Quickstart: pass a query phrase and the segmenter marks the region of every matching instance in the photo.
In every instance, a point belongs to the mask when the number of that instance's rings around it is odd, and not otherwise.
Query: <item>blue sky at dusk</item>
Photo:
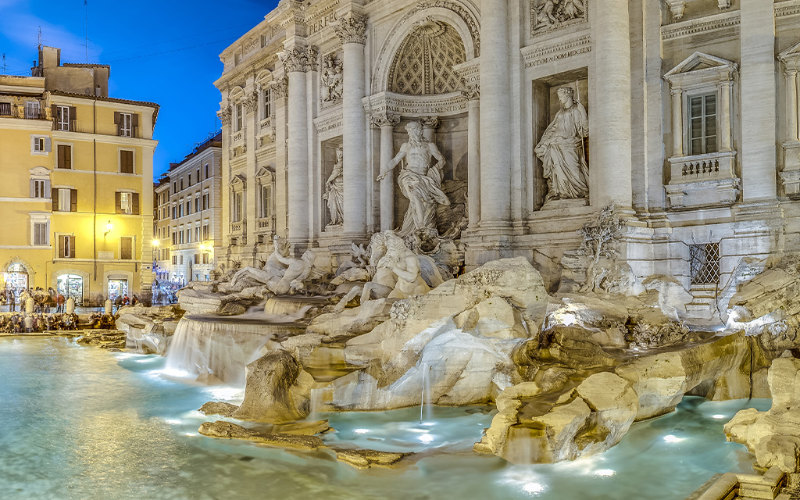
[[[179,162],[194,146],[220,127],[216,112],[219,108],[220,94],[212,84],[221,74],[220,52],[263,19],[279,0],[160,0],[87,0],[86,8],[83,0],[0,0],[0,55],[5,54],[5,72],[0,58],[0,73],[30,76],[30,68],[38,56],[37,47],[40,26],[42,44],[61,48],[61,62],[87,63],[85,22],[88,17],[88,62],[111,65],[109,96],[120,98],[156,102],[161,106],[155,130],[155,139],[159,141],[154,160],[155,177],[167,170],[169,162]]]

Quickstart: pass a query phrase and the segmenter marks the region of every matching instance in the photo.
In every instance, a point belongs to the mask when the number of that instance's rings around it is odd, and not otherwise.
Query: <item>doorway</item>
[[[117,298],[128,294],[128,280],[124,279],[108,279],[108,298],[112,300],[112,303]]]
[[[74,299],[75,303],[79,305],[82,304],[83,296],[83,276],[72,274],[64,274],[57,277],[57,291],[67,299],[71,297]]]

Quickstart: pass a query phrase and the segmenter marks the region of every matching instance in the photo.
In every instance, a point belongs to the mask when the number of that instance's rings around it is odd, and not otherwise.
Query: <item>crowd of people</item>
[[[0,332],[5,333],[25,333],[49,331],[77,330],[78,326],[78,315],[74,313],[70,314],[64,313],[36,313],[28,315],[24,313],[16,313],[16,314],[0,316]]]
[[[8,306],[7,310],[13,314],[6,314],[0,315],[0,333],[26,333],[50,331],[60,331],[82,329],[112,329],[116,326],[113,314],[104,314],[100,312],[96,312],[90,315],[87,323],[79,325],[79,316],[74,312],[75,307],[74,300],[69,299],[62,294],[51,288],[47,290],[41,288],[16,290],[10,287],[5,289],[0,289],[0,306]],[[127,305],[136,305],[139,301],[135,294],[131,300],[126,293],[117,297],[114,303],[117,308]]]

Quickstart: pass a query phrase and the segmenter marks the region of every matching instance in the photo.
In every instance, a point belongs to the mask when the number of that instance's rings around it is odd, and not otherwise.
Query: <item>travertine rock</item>
[[[296,359],[286,351],[275,350],[247,365],[247,378],[244,401],[237,411],[232,416],[239,419],[279,423],[294,421],[305,417],[310,413],[309,400],[310,391],[314,382],[312,377],[304,371]]]
[[[324,447],[323,441],[319,438],[315,436],[274,433],[269,433],[261,432],[243,427],[226,421],[217,421],[213,422],[204,422],[197,431],[201,434],[210,437],[229,439],[242,439],[254,441],[264,445],[284,448],[312,450]]]
[[[334,449],[337,459],[359,469],[367,469],[373,467],[390,467],[398,465],[401,460],[411,454],[405,453],[396,453],[365,449]]]
[[[206,415],[219,415],[229,417],[239,408],[238,406],[230,403],[222,402],[207,402],[200,407],[198,411]]]
[[[115,321],[116,327],[126,333],[127,347],[147,353],[164,355],[177,326],[178,321],[183,313],[176,305],[147,307],[139,306],[121,308]]]
[[[763,413],[753,409],[740,410],[724,427],[728,440],[744,444],[755,456],[758,467],[765,468],[776,466],[786,473],[798,472],[800,468],[800,384],[800,360],[793,358],[779,358],[774,360],[769,372],[768,380],[773,400],[771,409]]]

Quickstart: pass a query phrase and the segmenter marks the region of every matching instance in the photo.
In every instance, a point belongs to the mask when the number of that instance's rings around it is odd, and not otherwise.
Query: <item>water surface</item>
[[[362,446],[390,451],[440,451],[399,470],[356,470],[323,453],[289,452],[248,443],[205,438],[195,431],[207,418],[194,410],[210,399],[234,399],[242,395],[234,389],[193,386],[162,378],[163,358],[80,347],[65,339],[29,338],[0,338],[0,497],[6,499],[226,499],[230,498],[327,499],[581,499],[617,499],[621,498],[682,499],[717,472],[752,472],[752,461],[743,446],[725,442],[721,427],[737,410],[746,407],[768,408],[769,400],[733,401],[718,404],[689,396],[675,413],[635,425],[620,445],[602,455],[564,465],[512,466],[497,458],[473,455],[471,446],[491,420],[491,414],[476,408],[434,408],[431,418],[419,423],[419,407],[389,412],[329,414],[336,433],[324,437],[330,444]]]

